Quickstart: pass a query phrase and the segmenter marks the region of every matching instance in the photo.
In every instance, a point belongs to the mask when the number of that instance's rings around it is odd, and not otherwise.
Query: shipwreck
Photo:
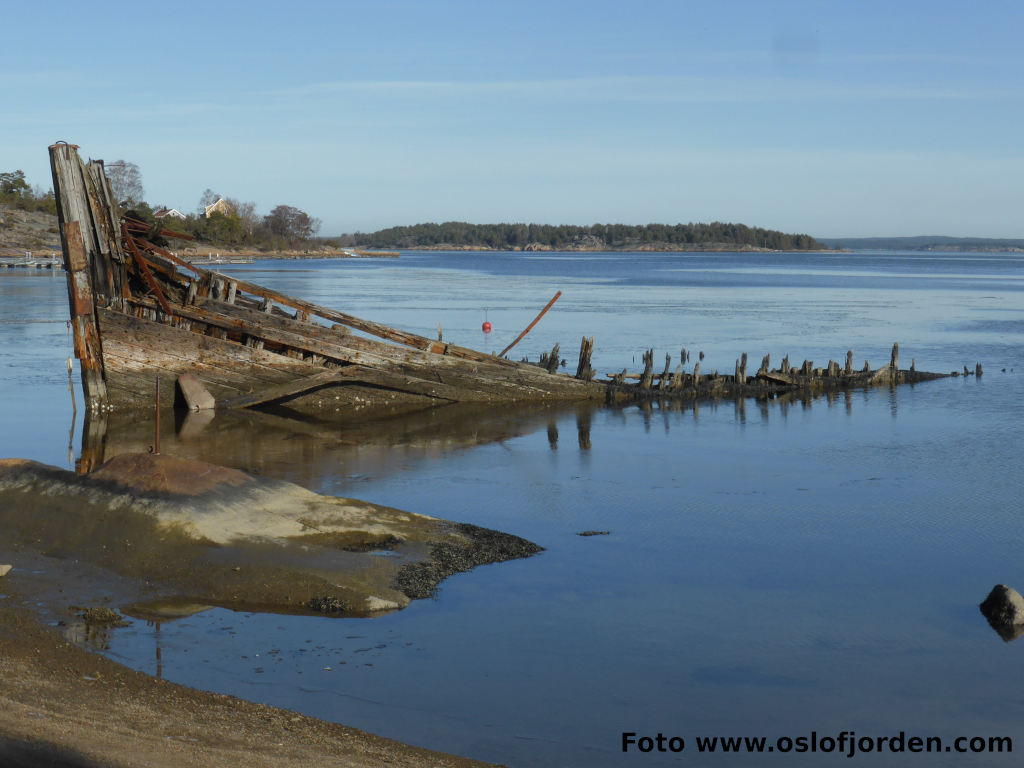
[[[852,350],[844,363],[791,365],[788,356],[774,369],[766,355],[755,373],[748,375],[746,353],[739,358],[732,373],[701,372],[699,361],[685,372],[689,354],[683,349],[674,370],[667,355],[663,371],[654,371],[654,350],[645,352],[643,372],[622,371],[599,379],[592,366],[593,338],[583,337],[575,374],[561,372],[558,346],[539,363],[516,361],[392,328],[188,263],[161,244],[185,236],[119,212],[101,160],[82,161],[74,144],[58,143],[49,148],[68,290],[75,357],[80,361],[83,391],[90,411],[155,407],[184,403],[189,408],[246,408],[272,405],[302,416],[331,420],[404,413],[455,403],[492,403],[596,400],[614,402],[659,398],[770,397],[792,391],[825,391],[881,384],[893,385],[952,375],[900,369],[897,345],[886,365],[854,367]]]

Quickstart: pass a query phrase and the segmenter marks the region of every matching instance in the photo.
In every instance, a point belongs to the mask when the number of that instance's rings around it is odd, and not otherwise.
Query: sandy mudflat
[[[33,586],[19,579],[17,569],[0,580],[0,648],[0,764],[6,768],[59,766],[179,768],[183,766],[204,766],[208,768],[342,766],[482,766],[486,764],[411,747],[353,729],[223,695],[212,694],[169,683],[129,669],[66,642],[57,628],[45,626],[23,603],[34,601]]]
[[[428,593],[446,575],[484,563],[529,555],[539,548],[516,537],[351,500],[317,496],[290,484],[264,480],[194,461],[124,455],[88,478],[20,459],[0,462],[0,563],[15,566],[0,578],[0,768],[48,766],[201,766],[212,768],[316,766],[479,766],[483,763],[411,747],[357,730],[227,696],[190,689],[127,668],[69,641],[77,627],[101,633],[111,630],[90,623],[89,616],[141,610],[186,596],[207,605],[301,613],[310,597],[327,594],[345,615],[366,615],[382,607],[392,610]],[[299,545],[335,557],[328,581],[310,572],[290,554]],[[387,545],[396,557],[371,557],[366,551]],[[233,558],[228,565],[212,561],[216,554]],[[270,548],[276,559],[265,562]]]

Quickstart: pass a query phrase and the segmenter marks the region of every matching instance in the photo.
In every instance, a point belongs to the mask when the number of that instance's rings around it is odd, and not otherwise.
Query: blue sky
[[[31,183],[51,187],[46,147],[58,139],[77,143],[85,156],[138,163],[149,202],[193,211],[206,188],[255,204],[262,214],[278,204],[294,205],[321,219],[325,235],[431,221],[570,223],[729,221],[820,236],[918,235],[1024,237],[1021,208],[1024,196],[1024,3],[991,1],[653,2],[389,2],[187,2],[152,4],[98,1],[4,4],[0,75],[0,170],[24,169]]]

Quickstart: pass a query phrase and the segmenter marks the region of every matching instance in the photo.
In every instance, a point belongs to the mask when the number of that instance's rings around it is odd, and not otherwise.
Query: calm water
[[[856,361],[885,364],[893,341],[924,370],[950,371],[981,361],[986,375],[796,403],[701,404],[696,409],[550,410],[514,414],[468,438],[464,424],[387,438],[395,445],[274,433],[273,450],[227,454],[228,463],[293,479],[323,491],[514,532],[547,548],[540,556],[454,576],[435,598],[374,620],[297,618],[213,610],[157,626],[139,622],[113,635],[107,654],[155,674],[157,647],[168,679],[290,708],[424,746],[522,766],[789,763],[787,756],[697,756],[693,738],[705,735],[802,736],[854,730],[859,735],[1010,736],[1024,749],[1024,640],[1006,644],[988,627],[976,606],[999,581],[1024,590],[1022,407],[1024,400],[1024,259],[1019,256],[874,253],[833,255],[405,254],[400,260],[267,263],[224,269],[356,314],[418,332],[490,351],[506,346],[558,289],[564,297],[515,352],[534,359],[558,340],[571,367],[582,334],[596,336],[595,365],[602,373],[633,365],[645,347],[677,360],[680,347],[706,352],[702,368],[729,371],[741,353],[825,364],[854,346]],[[69,467],[80,447],[67,381],[66,291],[62,276],[0,274],[0,452]],[[1010,765],[1013,756],[863,755],[863,765]],[[681,756],[621,754],[622,731],[684,736],[688,747]],[[801,764],[825,766],[846,758],[817,754],[798,757]],[[329,445],[308,461],[310,439]],[[495,333],[479,332],[486,311]],[[578,537],[590,529],[611,531],[608,536]]]

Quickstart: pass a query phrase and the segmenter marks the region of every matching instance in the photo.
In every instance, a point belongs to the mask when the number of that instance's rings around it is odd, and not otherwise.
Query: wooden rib
[[[372,335],[424,351],[475,361],[487,361],[512,366],[518,365],[510,361],[502,360],[478,351],[441,342],[360,318],[278,292],[246,281],[238,280],[238,288],[254,295],[269,299],[289,307],[300,310]],[[210,273],[224,279],[233,279],[216,272]]]
[[[603,396],[603,390],[597,385],[585,383],[566,376],[553,377],[538,369],[531,371],[490,366],[488,361],[469,368],[466,362],[393,346],[369,339],[360,340],[317,324],[301,323],[290,318],[269,316],[264,313],[215,300],[197,298],[196,305],[177,309],[182,317],[199,321],[235,334],[239,337],[254,336],[266,342],[318,355],[343,364],[357,364],[394,372],[404,372],[415,377],[465,387],[462,400],[480,400],[488,397],[509,400],[532,398],[542,399],[558,396],[581,399]],[[140,305],[152,304],[147,301],[135,301]]]
[[[151,289],[164,312],[168,315],[174,315],[167,300],[152,274],[146,259],[142,255],[130,234],[125,227],[124,233],[126,242],[130,251],[146,281]]]

